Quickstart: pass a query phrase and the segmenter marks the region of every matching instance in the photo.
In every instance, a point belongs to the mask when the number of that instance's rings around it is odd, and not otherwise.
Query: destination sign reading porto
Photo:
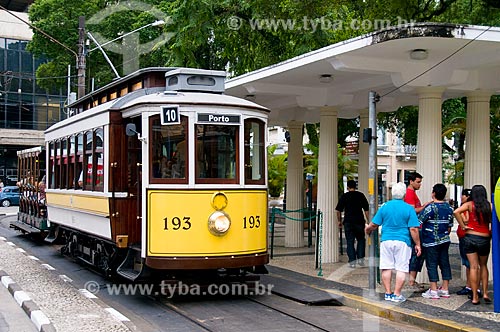
[[[234,115],[212,114],[208,114],[204,113],[202,114],[198,114],[198,122],[210,123],[225,124],[239,124],[240,122],[240,115]]]

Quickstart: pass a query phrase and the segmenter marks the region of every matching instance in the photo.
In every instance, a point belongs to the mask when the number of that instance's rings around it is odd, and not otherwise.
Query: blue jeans
[[[349,263],[365,257],[365,240],[364,223],[360,224],[345,223],[343,226],[344,228],[347,245],[347,252]],[[357,243],[356,250],[354,243],[356,239]]]
[[[428,275],[429,281],[434,282],[439,282],[438,265],[441,270],[442,280],[451,280],[452,278],[451,269],[449,259],[449,252],[450,242],[446,242],[435,246],[428,247],[424,247],[425,258],[426,266],[428,271]]]

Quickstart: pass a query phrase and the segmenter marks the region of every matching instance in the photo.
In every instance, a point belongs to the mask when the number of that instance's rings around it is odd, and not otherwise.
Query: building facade
[[[17,181],[17,151],[23,149],[44,144],[43,134],[44,130],[64,117],[63,106],[66,98],[62,90],[47,91],[38,87],[35,75],[38,66],[43,63],[45,59],[35,58],[27,49],[27,45],[33,36],[30,27],[22,21],[28,21],[27,13],[0,10],[0,138],[0,178],[6,184],[11,184]]]

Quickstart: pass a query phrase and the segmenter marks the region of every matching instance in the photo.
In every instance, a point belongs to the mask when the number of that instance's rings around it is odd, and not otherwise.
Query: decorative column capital
[[[304,122],[293,120],[292,120],[288,122],[288,129],[302,129]]]
[[[468,103],[473,102],[488,102],[489,104],[492,94],[493,96],[493,92],[488,90],[476,90],[470,92],[466,94],[467,100]]]
[[[338,107],[334,106],[324,106],[320,108],[320,116],[337,116],[338,114]]]
[[[442,99],[443,92],[446,90],[444,87],[425,87],[417,89],[417,92],[419,99]]]

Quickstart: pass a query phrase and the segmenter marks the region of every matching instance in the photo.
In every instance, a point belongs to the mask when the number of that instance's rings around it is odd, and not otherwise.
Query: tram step
[[[29,233],[41,233],[40,229],[38,229],[29,225],[22,223],[18,221],[13,221],[11,222],[10,223],[11,227],[25,231]]]
[[[145,265],[143,264],[143,260],[140,256],[140,248],[129,248],[126,258],[118,268],[116,272],[119,275],[131,281],[138,281],[138,280],[149,276],[149,271]]]
[[[58,237],[57,227],[52,227],[48,235],[44,240],[45,241],[49,243],[53,243]]]

